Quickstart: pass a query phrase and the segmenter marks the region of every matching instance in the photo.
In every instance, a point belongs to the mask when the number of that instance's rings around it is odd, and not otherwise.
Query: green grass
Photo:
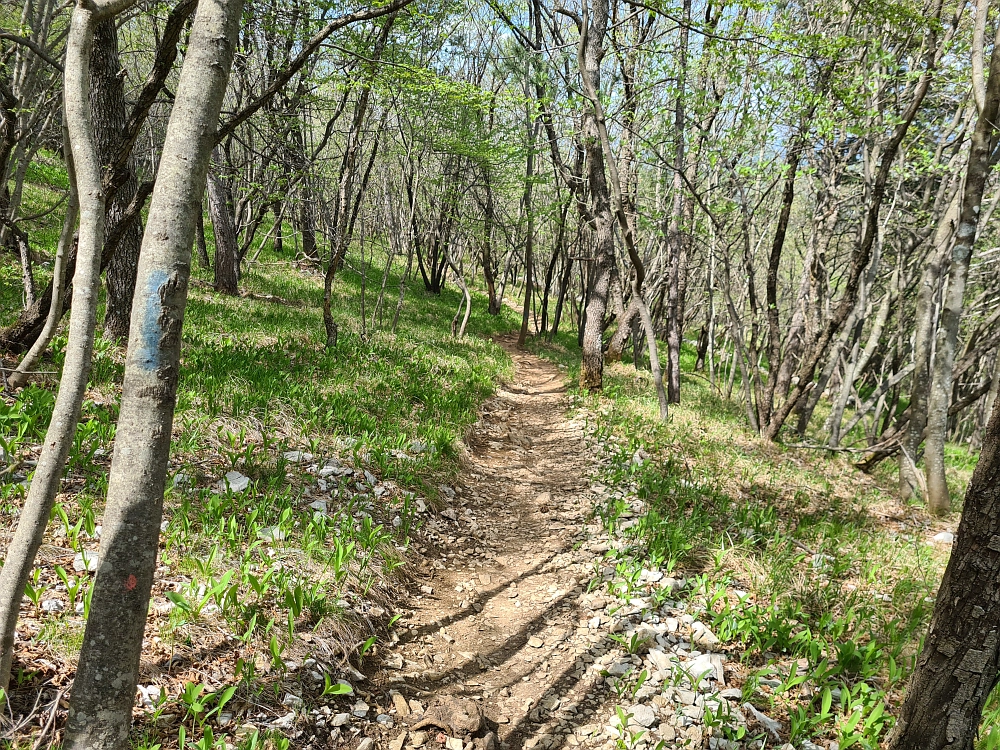
[[[425,294],[418,277],[409,281],[396,331],[390,330],[405,259],[396,258],[389,275],[383,314],[372,320],[386,258],[380,251],[365,270],[348,264],[334,284],[333,314],[340,326],[339,346],[327,351],[321,313],[322,277],[315,268],[293,262],[289,241],[282,257],[267,242],[257,263],[249,264],[240,285],[243,297],[226,297],[209,289],[210,273],[196,268],[183,330],[182,359],[158,573],[148,631],[156,644],[148,658],[173,653],[201,654],[219,648],[239,654],[230,676],[242,702],[271,701],[287,679],[286,661],[303,659],[310,652],[299,634],[317,632],[350,655],[370,637],[384,638],[380,623],[394,596],[398,568],[406,562],[409,535],[419,524],[418,501],[435,502],[439,486],[459,470],[464,431],[477,419],[478,407],[512,371],[511,359],[490,338],[517,327],[516,315],[505,308],[500,317],[486,315],[486,299],[476,292],[467,336],[453,338],[449,326],[462,297],[451,283],[442,295]],[[92,548],[106,490],[124,367],[124,351],[98,337],[91,380],[67,475],[45,544],[57,557],[40,559],[30,593],[31,608],[23,626],[53,661],[73,663],[82,635],[82,618],[73,610],[76,603],[87,605],[91,576],[72,573],[71,554]],[[0,402],[0,448],[18,460],[20,476],[29,469],[50,418],[56,377],[52,376]],[[353,476],[327,477],[327,493],[319,490],[316,476],[283,456],[290,449],[311,452],[319,466],[331,456],[356,469]],[[35,165],[26,197],[33,206],[58,195],[64,175],[45,159]],[[10,260],[0,266],[0,319],[8,324],[20,311],[20,269]],[[10,530],[25,491],[21,482],[0,484],[0,519]],[[34,226],[31,240],[50,253],[57,239],[60,211]],[[252,484],[243,494],[219,490],[218,480],[230,469],[248,476]],[[149,747],[168,738],[148,720],[136,727],[136,742]],[[60,336],[39,369],[61,370],[66,339]],[[307,684],[302,696],[313,705],[334,700],[336,691]],[[15,707],[47,675],[31,673],[14,692]],[[204,737],[197,717],[184,723],[189,739]],[[54,598],[65,603],[62,612],[42,611],[41,602]],[[316,513],[309,503],[326,498],[327,514]],[[382,494],[375,493],[364,470],[375,476]],[[166,710],[182,699],[169,695]]]

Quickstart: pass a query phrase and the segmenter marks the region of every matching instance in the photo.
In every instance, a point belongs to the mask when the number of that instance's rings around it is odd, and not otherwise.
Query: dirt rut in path
[[[395,690],[396,726],[389,734],[389,746],[396,750],[407,747],[463,747],[442,724],[426,721],[419,731],[413,725],[421,714],[406,716],[408,699],[416,699],[424,709],[442,703],[442,715],[462,705],[455,700],[471,700],[480,706],[487,719],[475,747],[490,747],[492,730],[502,747],[553,747],[578,744],[572,731],[589,722],[602,701],[596,676],[585,670],[590,640],[580,620],[588,615],[580,602],[597,555],[576,549],[592,502],[583,425],[567,418],[566,378],[556,366],[516,350],[505,341],[516,364],[516,380],[483,406],[482,418],[468,437],[469,463],[446,506],[425,530],[438,538],[439,559],[429,558],[414,584],[414,595],[402,608],[398,642],[382,653],[383,668],[375,680],[383,690]]]

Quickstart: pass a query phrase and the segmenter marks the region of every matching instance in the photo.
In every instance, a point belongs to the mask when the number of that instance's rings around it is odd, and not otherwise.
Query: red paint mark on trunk
[[[134,574],[130,574],[127,579],[125,583],[125,589],[129,591],[133,590],[137,584],[137,580]]]

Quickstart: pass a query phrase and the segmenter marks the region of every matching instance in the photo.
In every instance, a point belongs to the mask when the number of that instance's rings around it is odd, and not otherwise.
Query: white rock
[[[73,567],[76,572],[94,572],[98,569],[99,563],[97,552],[83,551],[74,556]]]
[[[257,535],[259,539],[266,541],[278,541],[283,540],[287,537],[285,531],[279,527],[274,526],[272,527],[264,527],[257,530]]]
[[[51,599],[49,600],[45,600],[41,602],[41,610],[48,612],[62,612],[65,608],[65,604],[60,600]]]
[[[648,570],[644,569],[641,573],[640,578],[640,583],[648,582],[653,583],[660,581],[664,576],[663,572],[658,570]]]
[[[365,738],[358,744],[357,750],[371,750],[374,746],[374,740],[371,738]]]
[[[935,543],[946,544],[952,544],[954,540],[954,534],[949,531],[945,531],[937,534],[932,538]]]
[[[294,709],[302,709],[304,706],[304,702],[301,697],[288,692],[283,699],[282,704]]]
[[[340,727],[346,725],[350,723],[350,713],[337,713],[332,719],[330,723],[332,727]]]
[[[271,726],[280,729],[287,729],[293,726],[295,721],[296,715],[294,711],[292,711],[284,716],[278,718],[271,722]]]
[[[359,701],[353,705],[352,710],[353,715],[363,719],[368,713],[370,709],[367,703],[363,701]]]
[[[250,478],[237,471],[234,470],[227,473],[224,478],[220,483],[220,487],[224,492],[227,488],[234,493],[242,493],[250,486]]]
[[[648,653],[648,658],[651,664],[658,670],[665,671],[669,671],[673,668],[673,664],[677,661],[676,657],[667,654],[663,651],[659,649],[651,649]]]
[[[656,714],[652,707],[644,704],[637,704],[630,707],[626,712],[632,715],[631,721],[636,723],[644,727],[651,727],[657,720]]]
[[[327,511],[327,504],[325,500],[318,500],[310,503],[309,507],[314,510],[320,513],[325,514]]]
[[[775,740],[780,740],[780,731],[782,727],[781,723],[769,717],[761,712],[749,702],[748,702],[743,704],[743,708],[751,713],[758,722],[774,736]]]
[[[297,450],[284,452],[283,456],[286,461],[294,463],[307,463],[313,461],[314,457],[312,454]]]

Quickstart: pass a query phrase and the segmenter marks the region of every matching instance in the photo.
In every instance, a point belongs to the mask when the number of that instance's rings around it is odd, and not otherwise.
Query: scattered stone
[[[532,648],[539,649],[543,647],[544,641],[540,638],[536,636],[530,637],[527,642],[527,645]]]
[[[637,704],[630,707],[626,712],[631,715],[631,721],[636,723],[643,727],[650,728],[656,721],[656,713],[650,706],[643,704]]]
[[[339,727],[347,725],[350,723],[350,713],[339,713],[334,716],[330,722],[331,726],[335,727]]]
[[[954,540],[954,534],[949,531],[944,531],[937,534],[933,537],[933,542],[941,544],[952,544]]]
[[[271,722],[271,726],[278,729],[289,729],[294,725],[296,716],[295,710],[284,716],[278,718]]]
[[[420,720],[413,724],[412,729],[416,730],[428,727],[436,727],[447,731],[450,736],[464,736],[478,733],[485,725],[485,717],[481,707],[474,701],[449,697],[439,698],[435,705],[429,707]]]
[[[374,739],[365,737],[357,746],[357,750],[371,750],[374,746]]]
[[[220,488],[224,493],[227,489],[233,493],[238,494],[244,492],[250,485],[250,478],[237,471],[234,470],[227,473],[224,478],[220,482]]]
[[[301,697],[288,692],[283,699],[282,704],[293,709],[298,710],[304,708],[304,702]]]
[[[75,555],[73,563],[74,572],[96,572],[99,566],[99,558],[97,552],[85,551],[80,552]]]
[[[297,450],[284,452],[283,456],[286,461],[293,463],[308,463],[314,460],[313,454]]]
[[[404,731],[389,743],[389,750],[402,750],[406,742],[408,734],[406,731]]]
[[[411,710],[405,698],[399,692],[392,692],[391,696],[393,704],[397,712],[398,716],[403,717],[410,716]]]
[[[51,599],[49,600],[45,600],[41,602],[41,610],[48,612],[62,612],[65,608],[65,604],[60,600]]]
[[[428,737],[428,733],[421,731],[417,731],[410,734],[410,742],[413,747],[419,748],[426,744]]]
[[[775,740],[780,740],[780,733],[782,726],[779,722],[771,718],[764,714],[748,702],[743,704],[743,708],[749,712],[759,724],[767,730],[774,736]]]
[[[264,527],[257,530],[257,535],[259,539],[269,542],[285,540],[286,536],[286,532],[278,526],[271,527]]]

